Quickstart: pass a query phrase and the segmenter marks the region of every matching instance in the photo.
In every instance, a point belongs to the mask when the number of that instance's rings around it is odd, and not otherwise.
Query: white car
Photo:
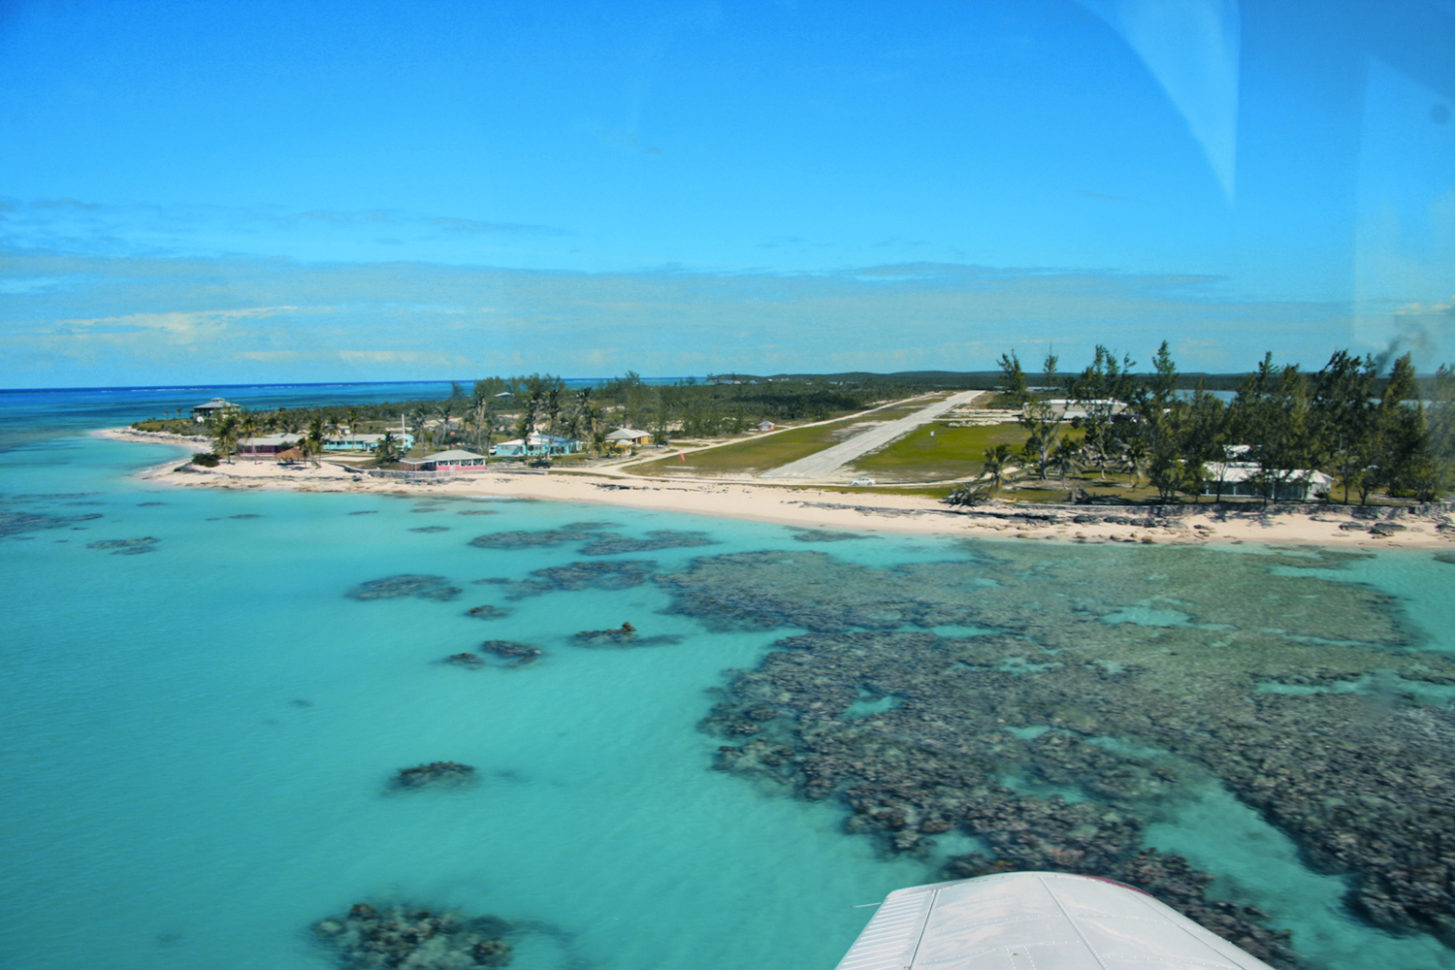
[[[876,484],[875,480],[871,478],[859,478],[852,481],[851,485],[856,487],[873,486]]]

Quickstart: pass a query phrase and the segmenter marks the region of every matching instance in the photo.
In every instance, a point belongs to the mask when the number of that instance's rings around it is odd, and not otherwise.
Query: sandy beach
[[[1256,503],[1195,506],[1031,506],[998,501],[963,510],[927,498],[866,490],[847,492],[735,482],[645,478],[618,473],[485,471],[446,481],[410,482],[369,477],[326,460],[319,465],[284,466],[271,459],[238,458],[208,470],[171,461],[138,473],[149,482],[190,487],[493,497],[586,503],[775,522],[802,528],[1034,539],[1074,542],[1311,544],[1338,547],[1408,547],[1455,548],[1455,515],[1448,505],[1416,508],[1357,508],[1339,505],[1265,506]],[[114,440],[169,444],[200,451],[209,448],[205,440],[108,428],[95,434]]]

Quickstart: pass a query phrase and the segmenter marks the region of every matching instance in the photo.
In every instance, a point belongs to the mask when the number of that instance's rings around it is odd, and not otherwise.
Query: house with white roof
[[[205,423],[212,415],[228,412],[235,412],[240,410],[239,405],[219,397],[214,397],[208,401],[191,408],[190,413],[194,423]]]
[[[627,448],[648,445],[651,441],[651,434],[645,431],[624,427],[607,434],[605,440],[612,446],[618,448]]]
[[[581,451],[584,444],[578,439],[532,432],[526,439],[513,439],[494,445],[491,450],[491,454],[500,457],[521,457],[572,454]]]

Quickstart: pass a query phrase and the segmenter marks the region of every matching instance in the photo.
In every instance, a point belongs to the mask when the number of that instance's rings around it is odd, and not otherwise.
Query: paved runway
[[[762,473],[759,477],[766,479],[780,478],[823,480],[832,477],[837,470],[861,456],[902,436],[953,408],[970,402],[983,391],[965,391],[930,405],[908,416],[866,430],[848,439],[807,457]]]

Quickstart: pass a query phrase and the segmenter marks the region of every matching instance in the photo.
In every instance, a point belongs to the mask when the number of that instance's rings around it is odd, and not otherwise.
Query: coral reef
[[[489,620],[502,618],[509,615],[509,611],[499,607],[487,604],[473,607],[466,611],[465,615],[476,619]]]
[[[462,592],[460,588],[452,585],[446,577],[420,574],[401,574],[362,583],[345,593],[351,598],[363,601],[411,596],[432,600],[445,601],[452,600]]]
[[[430,534],[450,531],[450,527],[438,525],[428,525],[430,526],[414,527],[409,529],[410,532]]]
[[[355,903],[347,914],[320,920],[312,926],[314,937],[330,949],[342,970],[372,970],[376,968],[403,968],[407,970],[459,970],[476,967],[506,967],[514,955],[508,938],[517,928],[495,916],[468,917],[455,913],[442,913],[408,903],[376,906],[368,903]]]
[[[1302,551],[1243,554],[1217,550],[1089,548],[1073,557],[1010,545],[982,545],[961,560],[871,570],[810,552],[761,552],[699,558],[680,574],[657,577],[678,610],[719,628],[766,629],[795,626],[815,632],[780,640],[756,670],[737,672],[702,728],[725,739],[717,765],[802,797],[837,800],[846,810],[846,829],[873,834],[889,851],[924,853],[938,834],[958,831],[982,847],[950,862],[947,877],[1028,867],[1102,874],[1139,886],[1276,965],[1297,965],[1290,943],[1254,909],[1207,896],[1211,878],[1180,857],[1148,849],[1142,832],[1202,785],[1221,785],[1294,840],[1312,867],[1349,878],[1349,907],[1370,922],[1395,931],[1426,930],[1455,947],[1455,849],[1455,782],[1444,755],[1455,743],[1455,716],[1446,702],[1430,703],[1455,674],[1455,660],[1422,647],[1389,596],[1307,571],[1338,570],[1352,556]],[[925,628],[948,626],[989,631],[975,636],[944,636]],[[1266,684],[1311,684],[1299,693],[1269,692]]]

